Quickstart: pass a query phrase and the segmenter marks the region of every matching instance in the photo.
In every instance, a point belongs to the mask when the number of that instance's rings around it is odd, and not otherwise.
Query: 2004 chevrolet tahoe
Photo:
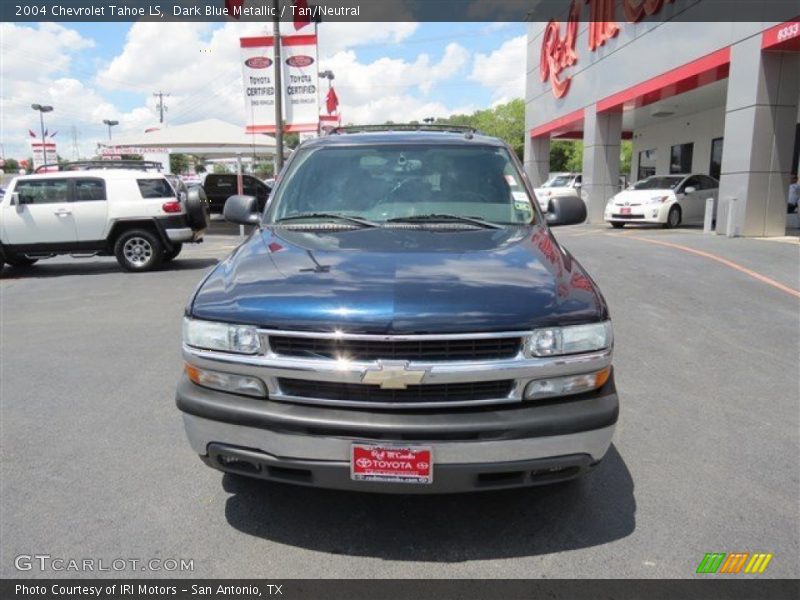
[[[605,300],[585,270],[554,238],[548,225],[582,222],[586,209],[578,198],[558,198],[544,215],[514,153],[500,140],[469,131],[425,127],[386,132],[369,128],[346,129],[302,144],[291,156],[262,215],[253,197],[233,196],[223,210],[229,222],[256,225],[249,238],[202,280],[186,306],[183,328],[184,372],[176,393],[191,446],[208,465],[226,472],[295,484],[372,492],[429,493],[477,491],[549,483],[577,477],[597,465],[609,448],[619,411],[612,367],[613,335]]]

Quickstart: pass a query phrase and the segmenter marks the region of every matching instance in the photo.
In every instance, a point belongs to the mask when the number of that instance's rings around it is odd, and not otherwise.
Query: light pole
[[[39,111],[40,115],[40,122],[42,139],[43,165],[47,164],[47,155],[45,133],[43,118],[43,114],[47,112],[51,112],[54,108],[52,106],[36,104],[32,104],[31,107],[34,110]]]
[[[333,72],[329,70],[325,70],[318,73],[319,78],[323,78],[328,80],[328,89],[330,90],[332,80],[336,79]]]
[[[108,126],[108,137],[111,142],[112,138],[111,128],[119,124],[119,121],[115,120],[111,120],[105,119],[104,118],[103,123]]]

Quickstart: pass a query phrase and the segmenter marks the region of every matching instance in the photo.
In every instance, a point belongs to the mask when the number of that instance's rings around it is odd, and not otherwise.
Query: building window
[[[685,173],[691,173],[692,169],[693,149],[693,143],[675,145],[671,147],[670,174]]]
[[[640,151],[638,164],[637,181],[656,174],[656,149],[649,149],[651,150]]]
[[[723,138],[716,138],[712,140],[710,164],[709,169],[709,175],[715,179],[719,180],[721,173],[721,164],[723,148]]]

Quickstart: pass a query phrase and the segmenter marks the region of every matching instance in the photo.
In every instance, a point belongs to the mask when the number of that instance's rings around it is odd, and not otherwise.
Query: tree
[[[286,133],[283,138],[284,144],[286,148],[292,149],[296,148],[299,144],[299,134],[293,132],[291,133]]]
[[[11,158],[7,158],[5,162],[3,169],[5,173],[14,173],[14,174],[18,173],[20,167],[18,160]]]
[[[253,172],[258,178],[263,179],[268,179],[273,177],[274,173],[274,165],[270,162],[263,162],[255,165]]]
[[[623,140],[621,144],[620,170],[620,174],[630,178],[631,172],[633,145],[632,141],[628,140]]]
[[[582,172],[583,141],[561,140],[553,140],[550,146],[550,172]]]
[[[174,174],[179,174],[183,173],[187,171],[189,167],[189,158],[187,155],[178,153],[178,154],[169,154],[170,167],[170,171]]]
[[[212,172],[215,174],[225,174],[230,172],[228,168],[225,164],[219,163],[214,163]]]
[[[525,120],[525,107],[523,99],[516,99],[507,103],[498,105],[490,109],[480,110],[469,115],[459,114],[444,118],[437,119],[436,124],[472,127],[488,135],[500,138],[510,145],[521,160],[524,152]]]

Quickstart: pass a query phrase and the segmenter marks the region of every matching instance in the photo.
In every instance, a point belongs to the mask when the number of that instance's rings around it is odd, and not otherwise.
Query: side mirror
[[[545,216],[548,224],[552,226],[566,225],[570,225],[582,223],[586,220],[587,214],[586,206],[582,199],[575,196],[566,196],[564,197],[555,197],[550,200],[549,209]]]
[[[684,189],[684,193],[687,194],[693,193],[698,190],[695,188],[697,187],[689,186]]]
[[[20,197],[18,192],[15,192],[11,194],[10,204],[11,206],[20,205]]]
[[[234,223],[244,225],[253,225],[258,223],[260,219],[260,215],[257,206],[257,200],[254,196],[238,195],[234,195],[229,197],[225,203],[223,213],[225,220]]]
[[[580,182],[576,182],[573,187],[577,189],[583,188],[582,187],[582,183]]]

